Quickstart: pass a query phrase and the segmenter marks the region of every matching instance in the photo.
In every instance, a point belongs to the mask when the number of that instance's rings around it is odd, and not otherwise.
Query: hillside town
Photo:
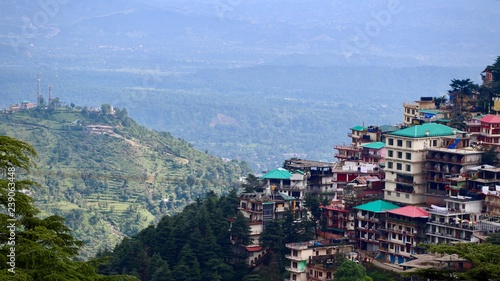
[[[261,234],[270,220],[282,218],[285,211],[291,211],[297,221],[311,214],[305,209],[307,195],[320,199],[321,203],[321,231],[317,229],[317,239],[307,242],[287,244],[289,265],[286,269],[291,277],[285,281],[332,280],[338,265],[335,257],[340,256],[358,262],[372,262],[388,270],[406,272],[421,268],[448,269],[462,271],[471,268],[471,262],[456,255],[433,254],[426,251],[425,244],[482,243],[490,234],[500,232],[500,169],[497,165],[497,152],[500,145],[500,100],[492,97],[486,106],[478,91],[463,86],[469,81],[454,81],[461,86],[449,91],[449,103],[443,98],[423,97],[412,103],[403,103],[402,124],[397,126],[383,125],[355,125],[347,134],[351,141],[350,145],[334,145],[336,162],[321,162],[295,158],[287,159],[281,167],[260,175],[261,186],[253,192],[244,192],[239,197],[239,210],[249,220],[252,242],[248,245],[235,245],[248,254],[248,266],[258,266],[269,250],[259,243]],[[495,81],[492,65],[482,71],[483,89],[488,89]]]

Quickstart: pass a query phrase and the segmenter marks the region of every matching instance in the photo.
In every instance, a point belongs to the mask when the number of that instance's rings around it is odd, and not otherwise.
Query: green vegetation
[[[34,159],[37,155],[36,151],[27,143],[5,136],[0,136],[0,210],[0,227],[4,230],[0,236],[0,280],[67,280],[82,281],[107,280],[111,281],[128,280],[132,281],[137,279],[130,276],[113,276],[107,277],[97,273],[97,268],[93,262],[83,262],[75,259],[83,244],[72,236],[68,227],[64,225],[64,218],[54,215],[43,218],[38,217],[39,210],[34,206],[34,200],[29,194],[36,187],[41,188],[38,184],[32,181],[23,179],[21,172],[28,173],[35,164]]]
[[[455,268],[438,269],[434,268],[430,269],[421,269],[416,271],[415,275],[426,278],[441,280],[468,280],[472,281],[489,280],[500,280],[500,269],[498,265],[500,262],[500,234],[492,234],[484,243],[477,244],[475,243],[460,243],[452,245],[442,244],[428,245],[428,251],[431,252],[441,254],[455,254],[462,258],[463,258],[472,263],[472,268],[468,269],[465,271],[456,271]]]
[[[240,177],[251,172],[246,164],[235,161],[225,161],[197,150],[190,143],[172,137],[169,133],[152,131],[136,124],[134,120],[128,117],[125,109],[115,109],[115,115],[94,112],[88,108],[76,109],[72,107],[49,107],[22,111],[12,114],[0,114],[0,135],[7,135],[28,142],[40,152],[36,164],[40,167],[29,176],[47,188],[35,192],[36,204],[42,210],[41,216],[49,216],[55,214],[65,217],[76,238],[86,243],[86,247],[81,251],[81,257],[86,258],[94,256],[100,249],[112,247],[124,237],[132,235],[148,226],[157,222],[163,215],[178,212],[187,204],[211,191],[221,195],[237,185]],[[104,125],[113,127],[104,134],[91,133],[89,125]],[[101,109],[108,111],[110,107],[103,105]]]
[[[132,237],[125,239],[111,252],[100,253],[98,256],[109,261],[100,267],[100,272],[107,274],[114,274],[119,273],[132,275],[144,280],[160,281],[158,280],[185,281],[217,280],[222,281],[243,280],[244,276],[250,274],[249,270],[244,262],[245,256],[232,251],[234,247],[229,236],[239,235],[242,242],[248,239],[249,234],[248,229],[239,234],[230,225],[228,218],[236,216],[238,203],[236,193],[233,189],[228,195],[219,197],[210,191],[204,200],[200,200],[185,207],[183,211],[172,216],[164,216],[156,226],[150,226]]]
[[[362,266],[354,262],[349,260],[345,260],[339,267],[336,272],[335,275],[335,280],[338,281],[374,281],[371,277],[366,274],[366,269]]]

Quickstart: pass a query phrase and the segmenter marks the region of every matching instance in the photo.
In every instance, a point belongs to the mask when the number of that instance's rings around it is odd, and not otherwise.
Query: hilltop
[[[156,222],[164,215],[179,211],[187,204],[211,191],[222,195],[236,185],[241,176],[248,174],[250,170],[246,163],[235,161],[226,161],[193,148],[191,144],[183,140],[172,137],[169,133],[149,130],[139,125],[128,116],[126,109],[114,109],[104,104],[102,108],[60,107],[37,108],[9,113],[0,114],[0,134],[26,141],[35,147],[39,154],[37,162],[38,168],[31,176],[43,186],[33,194],[43,215],[56,214],[64,216],[77,239],[83,240],[87,245],[82,255],[83,259],[93,256],[99,249],[112,247],[125,236],[131,235]]]

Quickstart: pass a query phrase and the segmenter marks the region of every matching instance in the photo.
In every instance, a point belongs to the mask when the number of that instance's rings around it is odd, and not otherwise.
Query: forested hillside
[[[143,280],[161,281],[184,280],[218,280],[222,281],[243,280],[243,276],[249,273],[243,260],[238,261],[238,256],[233,253],[229,234],[248,238],[249,228],[241,215],[231,230],[228,218],[236,216],[238,203],[235,191],[225,196],[219,197],[212,193],[202,201],[198,201],[186,207],[182,212],[172,216],[166,216],[155,226],[148,227],[130,239],[126,239],[111,252],[102,253],[98,256],[108,258],[108,263],[102,266],[100,272],[107,274],[131,274]]]
[[[54,103],[46,109],[39,108],[6,114],[0,114],[0,134],[23,140],[34,146],[40,155],[36,162],[39,168],[31,173],[35,181],[39,182],[43,188],[36,191],[34,195],[37,205],[42,211],[42,215],[59,214],[65,217],[76,238],[87,244],[82,253],[82,257],[90,257],[104,247],[111,247],[127,235],[131,235],[156,222],[164,215],[179,211],[187,204],[211,191],[220,194],[225,193],[236,185],[240,177],[251,172],[246,164],[235,161],[226,161],[197,150],[185,141],[174,138],[168,133],[149,130],[136,124],[134,120],[128,117],[125,109],[117,109],[114,115],[105,113],[111,109],[104,104],[100,112],[78,107],[58,107]],[[89,125],[105,125],[106,134],[98,134],[100,129]]]

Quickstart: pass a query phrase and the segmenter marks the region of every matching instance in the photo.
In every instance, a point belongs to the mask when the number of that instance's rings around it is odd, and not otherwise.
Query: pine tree
[[[83,245],[81,241],[76,240],[70,233],[70,229],[64,225],[64,219],[59,216],[50,216],[43,219],[36,216],[39,211],[34,205],[34,200],[29,194],[35,191],[34,187],[40,186],[29,180],[19,180],[20,176],[29,173],[32,168],[37,167],[34,163],[37,153],[29,144],[6,136],[0,136],[0,207],[3,211],[0,215],[0,226],[3,230],[8,229],[7,235],[0,235],[0,280],[94,280],[138,280],[128,276],[113,276],[106,277],[97,273],[97,268],[94,262],[85,262],[74,260]]]

